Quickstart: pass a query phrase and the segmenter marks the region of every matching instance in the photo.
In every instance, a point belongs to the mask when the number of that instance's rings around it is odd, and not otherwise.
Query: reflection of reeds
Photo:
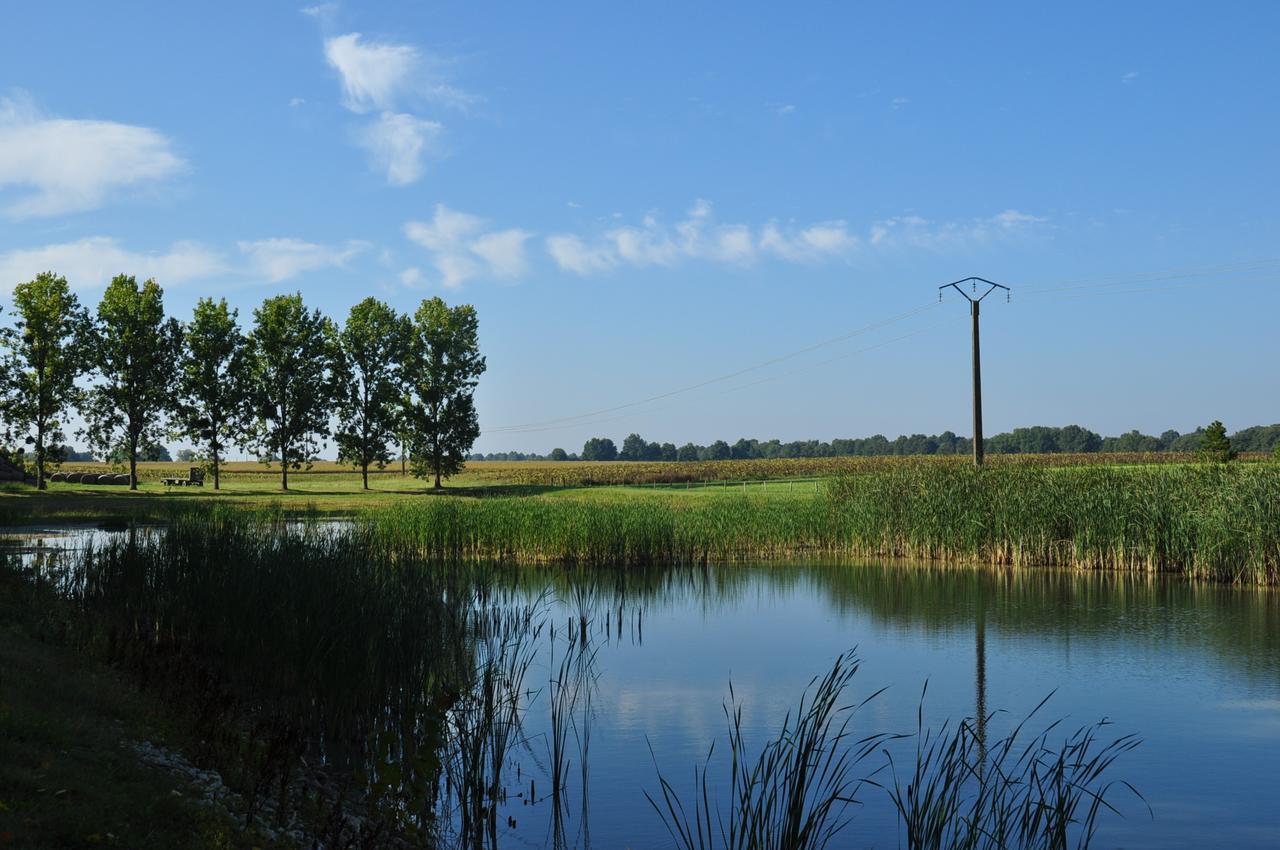
[[[853,652],[841,656],[827,675],[811,681],[794,713],[788,713],[777,735],[765,743],[759,754],[753,759],[743,731],[742,708],[733,695],[725,706],[731,762],[731,792],[727,813],[712,802],[709,773],[714,746],[701,770],[695,768],[696,793],[690,810],[660,771],[661,804],[646,792],[647,797],[680,848],[795,848],[824,848],[847,823],[841,816],[864,780],[854,777],[854,766],[874,752],[885,736],[873,735],[856,738],[850,728],[855,712],[872,697],[852,706],[839,703],[859,667]]]
[[[1088,847],[1095,834],[1099,813],[1117,811],[1107,797],[1116,785],[1137,795],[1129,783],[1104,777],[1117,758],[1139,745],[1136,738],[1128,734],[1104,743],[1099,736],[1107,721],[1076,729],[1056,748],[1049,743],[1049,735],[1060,725],[1056,721],[1028,741],[1026,726],[1048,700],[1042,701],[1008,736],[987,747],[974,723],[967,719],[954,726],[944,725],[936,734],[923,726],[922,697],[916,737],[915,759],[906,777],[900,776],[891,755],[887,755],[893,779],[884,786],[897,810],[910,850],[1033,848],[1060,850]]]
[[[577,745],[581,792],[581,827],[585,841],[588,821],[589,767],[590,730],[592,717],[592,696],[598,674],[594,665],[598,648],[590,643],[586,600],[579,599],[579,614],[565,631],[566,648],[549,686],[550,704],[550,739],[549,768],[551,785],[553,846],[562,847],[569,846],[565,832],[567,780],[571,764],[569,748],[571,734]],[[554,663],[556,634],[552,632],[552,658]]]

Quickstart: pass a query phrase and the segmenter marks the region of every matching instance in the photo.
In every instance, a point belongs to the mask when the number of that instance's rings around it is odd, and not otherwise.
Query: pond
[[[691,802],[695,770],[716,741],[711,791],[720,795],[730,682],[742,713],[745,737],[755,747],[775,733],[812,678],[826,673],[839,655],[856,646],[861,664],[847,702],[880,693],[858,712],[854,727],[859,733],[914,733],[921,704],[924,724],[937,729],[983,710],[994,712],[985,734],[996,741],[1052,694],[1028,725],[1036,731],[1061,718],[1067,730],[1108,718],[1107,735],[1136,734],[1143,742],[1118,760],[1108,776],[1131,782],[1144,799],[1114,789],[1112,799],[1124,816],[1103,816],[1093,847],[1276,847],[1280,838],[1280,598],[1274,591],[1190,583],[1173,578],[919,565],[815,562],[628,571],[527,568],[503,573],[502,595],[539,610],[543,625],[527,675],[521,744],[511,750],[505,802],[498,808],[498,844],[503,847],[539,847],[553,844],[552,807],[547,797],[553,685],[570,632],[587,634],[593,654],[585,680],[591,699],[574,710],[569,735],[564,834],[570,847],[671,847],[668,831],[643,792],[659,795],[658,769]],[[834,847],[905,847],[895,811],[881,788],[863,786]],[[108,532],[29,529],[17,535],[25,552],[80,546],[110,537]],[[913,739],[886,744],[900,767],[913,759]],[[868,775],[886,760],[879,752],[856,769]],[[581,769],[584,732],[587,736],[585,790]]]

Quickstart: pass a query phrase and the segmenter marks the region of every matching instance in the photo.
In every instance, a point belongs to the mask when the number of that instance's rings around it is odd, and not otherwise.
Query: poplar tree
[[[442,299],[436,297],[422,302],[415,314],[407,358],[406,381],[408,396],[405,413],[410,439],[412,465],[415,477],[434,476],[434,488],[442,487],[442,478],[459,472],[470,449],[479,435],[479,426],[473,398],[478,379],[485,369],[485,359],[479,352],[477,315],[471,304],[449,308]]]
[[[353,463],[361,468],[363,488],[369,490],[368,473],[371,464],[382,470],[391,459],[391,445],[396,439],[400,425],[403,362],[410,331],[409,321],[386,304],[370,296],[353,307],[338,337],[339,358],[334,382],[339,424],[335,437],[339,449],[338,460]]]
[[[229,309],[225,299],[202,298],[196,304],[190,324],[186,327],[184,337],[185,344],[178,371],[176,416],[180,433],[208,449],[214,489],[220,489],[220,467],[226,448],[243,434],[250,398],[247,368],[246,343],[238,324],[238,311]]]
[[[288,469],[309,468],[317,456],[323,440],[328,434],[329,416],[333,393],[333,365],[336,343],[334,325],[317,310],[307,311],[300,293],[267,298],[254,312],[255,326],[248,339],[249,396],[256,424],[245,436],[244,447],[256,449],[266,463],[277,454],[281,467],[281,490],[288,490]]]
[[[174,406],[174,380],[183,339],[178,321],[164,317],[163,289],[151,278],[139,286],[134,276],[117,275],[108,286],[99,305],[90,350],[99,381],[89,392],[84,412],[89,440],[106,455],[121,447],[129,462],[130,490],[136,490],[139,449],[147,444],[158,443],[164,435],[164,416]]]
[[[15,327],[4,331],[0,338],[6,350],[6,407],[10,423],[34,450],[38,489],[46,489],[45,469],[50,446],[61,446],[66,438],[62,430],[64,415],[79,402],[81,394],[74,382],[87,366],[85,344],[89,323],[87,313],[69,287],[66,278],[45,271],[30,281],[18,284],[14,290]]]

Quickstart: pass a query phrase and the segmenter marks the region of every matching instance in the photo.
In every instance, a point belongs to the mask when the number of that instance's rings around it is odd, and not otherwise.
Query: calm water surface
[[[607,848],[671,846],[665,828],[642,792],[658,793],[654,759],[677,788],[687,793],[713,739],[724,749],[724,708],[731,679],[753,742],[775,731],[812,677],[825,673],[838,655],[856,645],[862,665],[854,684],[856,699],[886,688],[857,715],[860,732],[913,732],[925,682],[924,721],[932,725],[973,715],[979,700],[997,714],[987,734],[996,739],[1052,692],[1054,696],[1031,724],[1035,730],[1062,717],[1070,729],[1108,717],[1114,734],[1137,733],[1144,743],[1117,763],[1110,776],[1133,782],[1151,806],[1117,792],[1125,818],[1105,817],[1095,847],[1278,847],[1280,837],[1280,597],[1275,592],[1112,575],[1078,575],[1054,571],[1001,571],[894,564],[809,563],[765,566],[737,565],[697,570],[572,571],[547,569],[514,571],[504,589],[512,601],[538,601],[548,618],[525,684],[533,691],[525,715],[525,745],[515,756],[522,779],[510,778],[508,804],[499,812],[503,847],[538,847],[551,844],[551,802],[526,803],[530,778],[545,791],[550,705],[548,683],[564,649],[566,629],[579,629],[584,617],[595,654],[590,713],[579,711],[578,726],[589,725],[585,811],[579,747],[570,743],[568,838],[570,846]],[[867,787],[838,846],[898,847],[901,836],[883,791]],[[88,537],[45,539],[49,546],[79,545]],[[909,759],[912,742],[896,744],[895,757]],[[864,763],[868,773],[882,761]]]

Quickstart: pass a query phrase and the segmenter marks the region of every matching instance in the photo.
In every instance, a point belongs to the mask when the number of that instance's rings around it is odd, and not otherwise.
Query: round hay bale
[[[92,473],[84,473],[81,477],[80,483],[85,484],[95,484],[99,483],[100,475]]]
[[[85,473],[79,472],[71,472],[66,474],[65,480],[70,483],[80,483]]]
[[[112,484],[128,486],[130,483],[130,474],[126,473],[118,473],[113,476]]]
[[[52,482],[66,482],[68,473],[64,472],[55,472],[47,479]]]

